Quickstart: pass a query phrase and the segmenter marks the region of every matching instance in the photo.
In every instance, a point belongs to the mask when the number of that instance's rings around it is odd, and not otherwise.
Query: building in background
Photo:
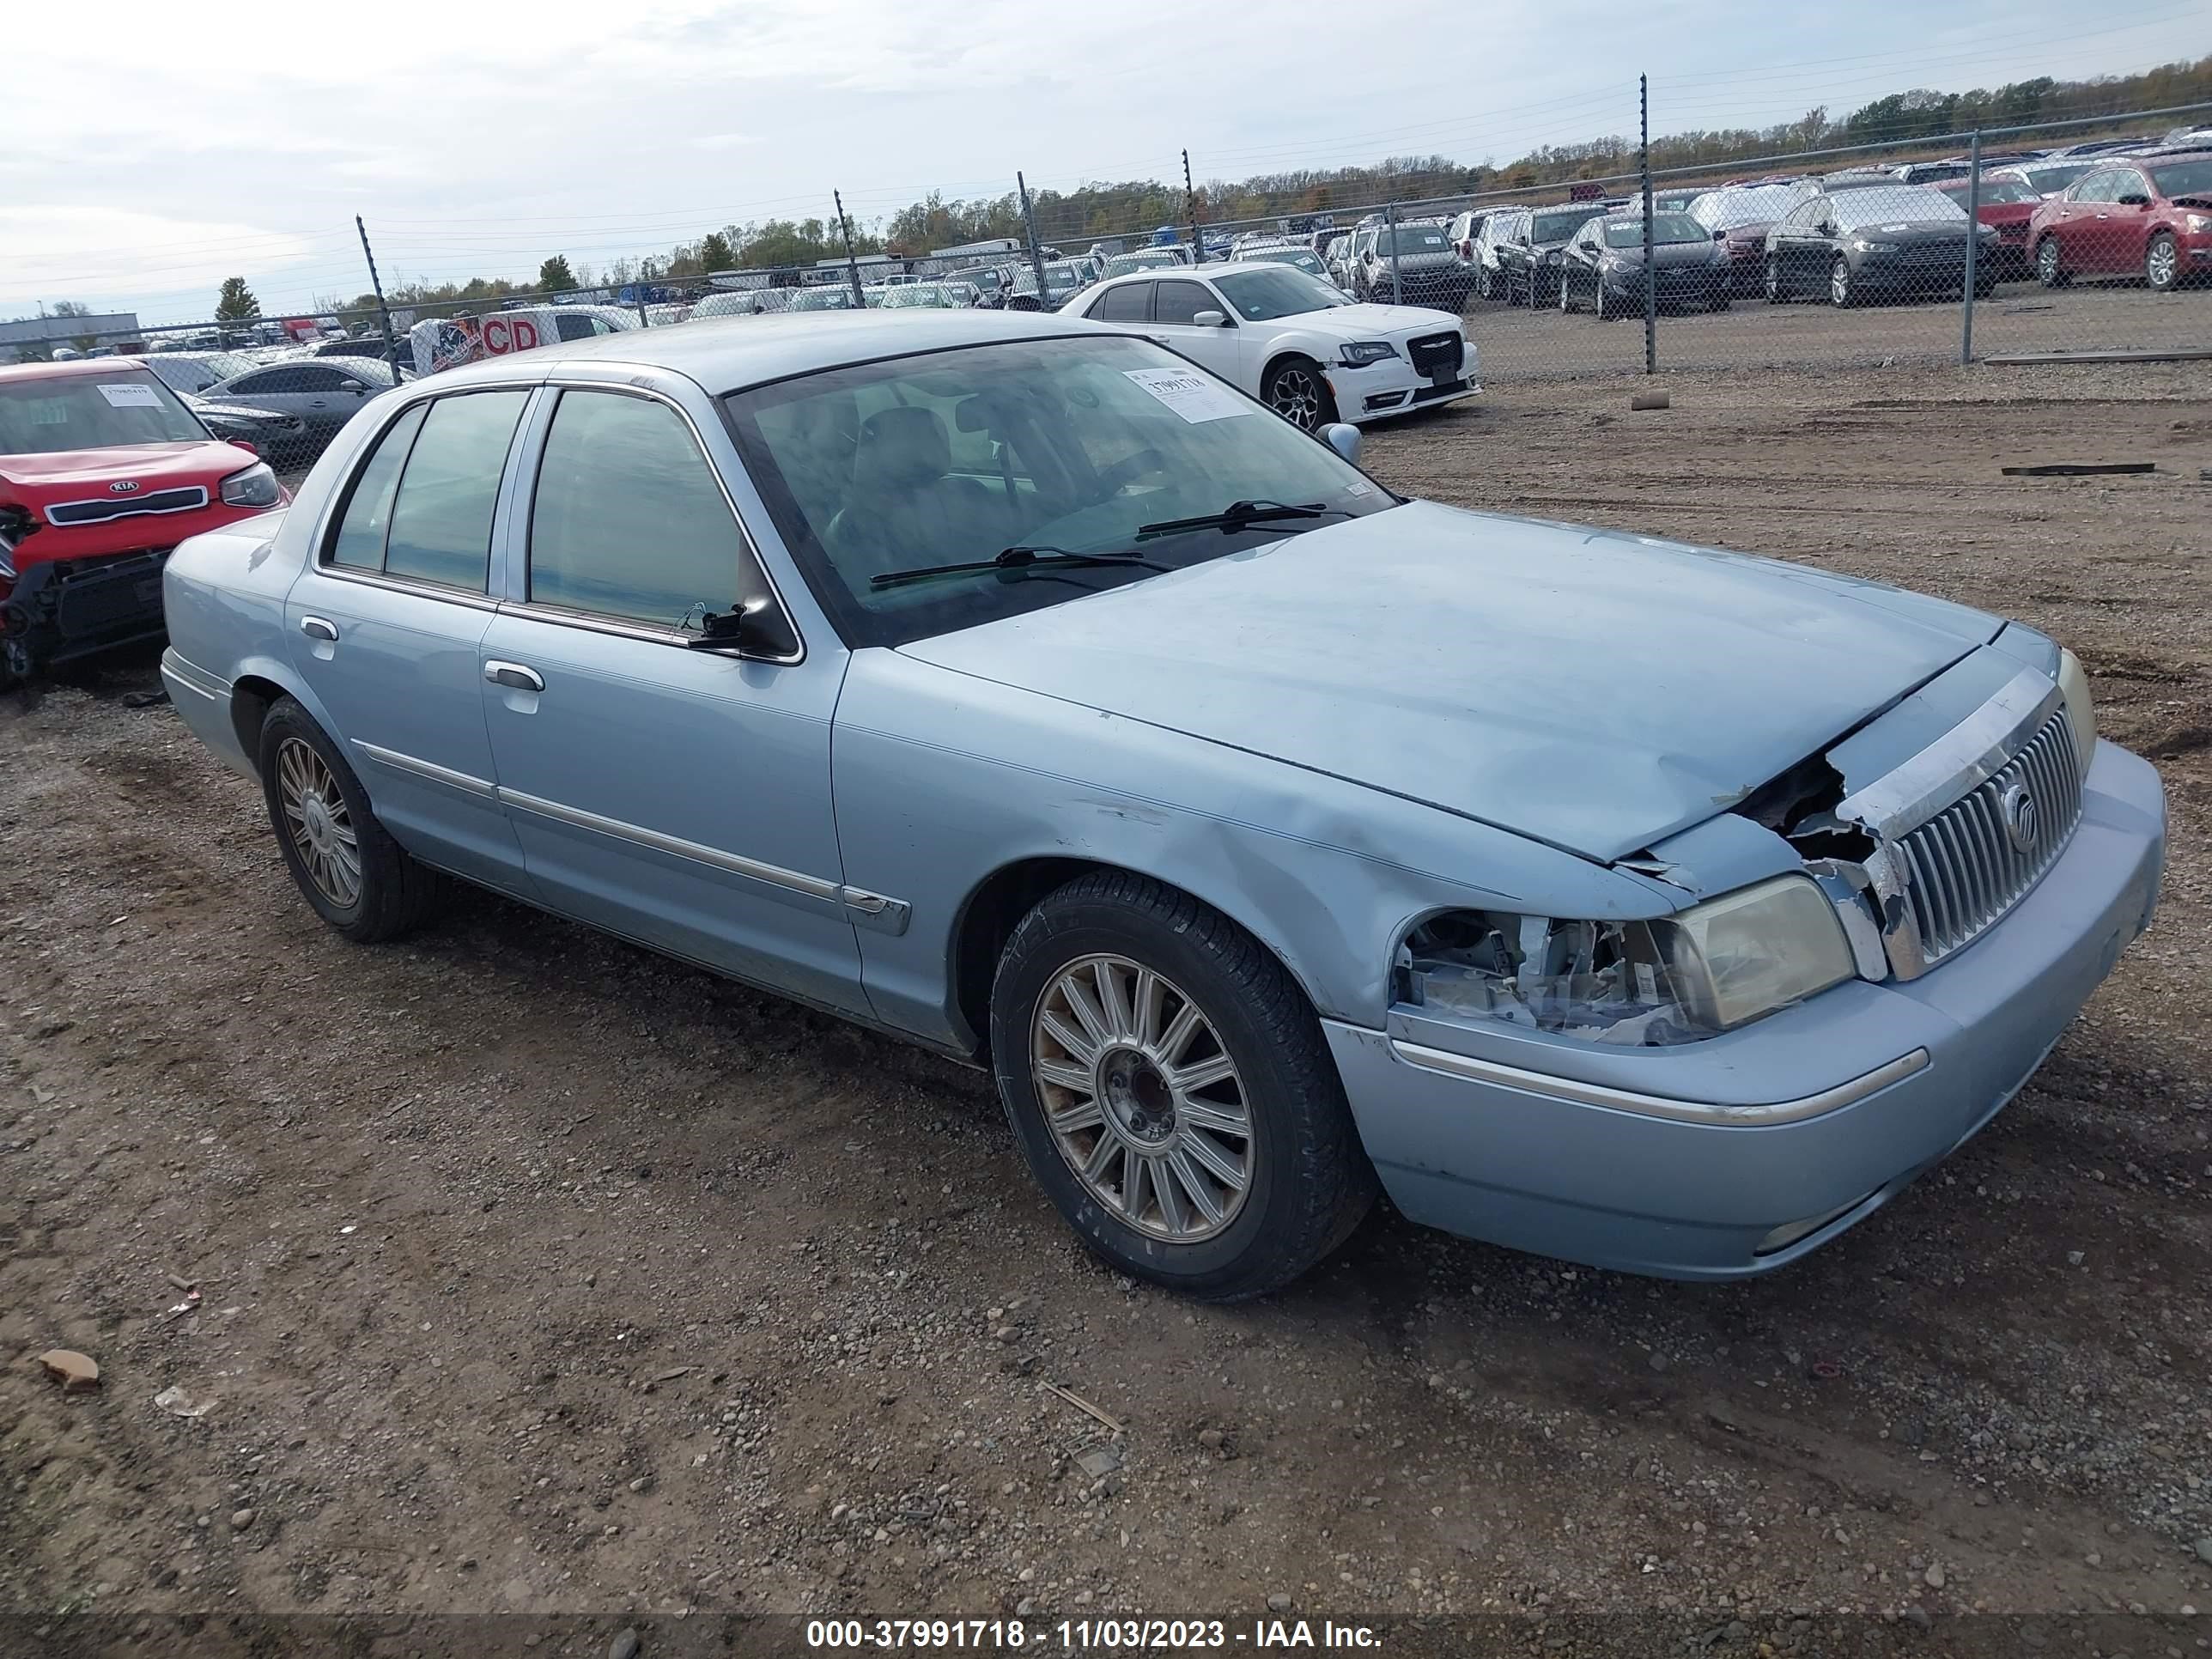
[[[76,348],[78,341],[89,337],[94,345],[115,346],[137,341],[140,332],[139,320],[133,312],[89,315],[27,318],[0,323],[0,362],[46,361],[56,345]]]

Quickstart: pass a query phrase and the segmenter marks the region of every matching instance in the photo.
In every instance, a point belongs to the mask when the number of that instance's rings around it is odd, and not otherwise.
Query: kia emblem
[[[1999,802],[2000,817],[2008,838],[2016,849],[2024,854],[2035,848],[2040,832],[2039,808],[2033,797],[2023,784],[2014,783],[2003,791]]]
[[[121,480],[111,483],[109,487],[112,493],[121,494],[135,493],[140,487],[135,481]]]

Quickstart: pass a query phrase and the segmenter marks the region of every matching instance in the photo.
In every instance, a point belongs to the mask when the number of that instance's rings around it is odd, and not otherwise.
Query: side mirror
[[[1194,325],[1204,328],[1219,328],[1228,326],[1228,319],[1224,313],[1212,309],[1203,309],[1195,313],[1193,319]]]
[[[687,648],[697,650],[731,650],[748,659],[782,660],[797,656],[802,647],[782,609],[764,592],[743,600],[726,613],[708,613],[702,620],[701,633],[684,641]]]
[[[1347,463],[1357,465],[1362,445],[1362,434],[1358,426],[1340,422],[1328,424],[1321,428],[1318,435]]]
[[[1718,243],[1727,240],[1728,232],[1724,229],[1716,229],[1711,233],[1712,240]]]

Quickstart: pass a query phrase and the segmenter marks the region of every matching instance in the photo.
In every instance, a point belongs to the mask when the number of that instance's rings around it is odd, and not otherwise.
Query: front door
[[[1226,302],[1205,283],[1189,279],[1168,279],[1155,284],[1152,321],[1148,334],[1230,383],[1237,384],[1237,331],[1230,317]],[[1223,325],[1200,326],[1194,320],[1200,313],[1210,311],[1223,316]]]
[[[656,396],[571,386],[535,425],[544,430],[532,499],[518,502],[507,556],[507,602],[482,638],[474,665],[503,802],[544,901],[580,919],[818,1005],[866,1014],[832,817],[830,782],[830,720],[842,675],[842,649],[826,639],[800,660],[777,664],[688,647],[704,613],[730,611],[745,586],[750,550],[686,416]]]
[[[530,893],[520,848],[499,804],[480,690],[477,646],[495,615],[487,582],[494,503],[526,392],[487,391],[414,404],[391,424],[359,465],[321,546],[288,594],[285,630],[294,665],[369,795],[379,819],[404,846],[429,863],[511,892]]]

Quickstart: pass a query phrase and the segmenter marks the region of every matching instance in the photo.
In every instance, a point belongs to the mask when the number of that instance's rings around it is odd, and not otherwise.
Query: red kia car
[[[2033,268],[2028,249],[2029,224],[2043,199],[2021,179],[1984,174],[1979,182],[1975,215],[1980,223],[1996,228],[1999,237],[1994,261],[2000,275],[2008,277],[2027,276]],[[1961,179],[1942,181],[1932,186],[1966,209],[1971,180]]]
[[[133,359],[110,359],[0,368],[0,686],[66,661],[161,634],[161,568],[171,549],[184,539],[288,502],[270,467],[243,445],[216,441],[165,384]]]
[[[2039,279],[2047,287],[2062,287],[2077,276],[2134,275],[2160,292],[2212,275],[2212,150],[2118,156],[2076,179],[2062,195],[2045,199],[2035,212],[2029,228],[2030,250]]]

